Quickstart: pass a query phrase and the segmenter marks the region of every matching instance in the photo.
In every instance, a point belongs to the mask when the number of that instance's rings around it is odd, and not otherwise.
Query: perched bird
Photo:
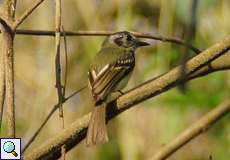
[[[91,116],[88,128],[86,140],[87,145],[99,144],[104,143],[108,141],[108,137],[106,127],[106,106],[112,94],[121,90],[127,83],[131,73],[133,71],[135,64],[135,50],[139,47],[149,45],[148,43],[139,40],[132,34],[126,31],[121,31],[123,32],[118,32],[111,35],[104,40],[101,50],[99,51],[91,65],[88,72],[88,78],[89,86],[94,102],[95,106]]]

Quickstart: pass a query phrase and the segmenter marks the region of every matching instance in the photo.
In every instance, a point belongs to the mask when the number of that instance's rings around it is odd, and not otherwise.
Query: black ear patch
[[[127,37],[127,41],[131,41],[132,40],[132,36],[128,34]]]
[[[124,37],[118,37],[120,38],[116,38],[114,41],[118,46],[122,46],[123,43],[122,38]]]

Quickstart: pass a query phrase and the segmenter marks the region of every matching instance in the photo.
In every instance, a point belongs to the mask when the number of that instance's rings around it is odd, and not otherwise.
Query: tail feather
[[[105,110],[106,112],[106,106],[103,104],[99,106],[95,106],[91,116],[89,124],[87,133],[86,142],[87,146],[98,144],[102,144],[108,141],[108,138],[106,126],[106,116]]]

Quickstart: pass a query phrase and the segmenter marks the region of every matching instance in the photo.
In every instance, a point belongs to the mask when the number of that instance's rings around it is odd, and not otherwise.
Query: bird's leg
[[[125,95],[123,94],[125,93],[120,90],[116,91],[120,93],[120,96]]]

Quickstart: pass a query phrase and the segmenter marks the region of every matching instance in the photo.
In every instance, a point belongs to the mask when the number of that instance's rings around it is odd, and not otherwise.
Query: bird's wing
[[[128,55],[127,53],[127,55],[120,57],[116,62],[109,64],[105,65],[101,70],[97,71],[93,68],[90,69],[88,73],[88,77],[91,90],[96,103],[100,103],[100,101],[102,101],[107,97],[109,93],[113,91],[113,90],[116,86],[126,75],[133,70],[135,63],[134,55],[130,54]]]

